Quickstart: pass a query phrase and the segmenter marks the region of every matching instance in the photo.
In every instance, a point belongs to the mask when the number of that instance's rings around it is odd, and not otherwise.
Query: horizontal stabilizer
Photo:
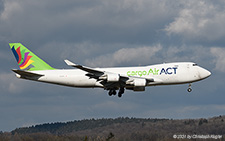
[[[20,70],[13,69],[11,70],[17,74],[21,75],[21,77],[40,77],[45,75],[37,74],[32,72]]]

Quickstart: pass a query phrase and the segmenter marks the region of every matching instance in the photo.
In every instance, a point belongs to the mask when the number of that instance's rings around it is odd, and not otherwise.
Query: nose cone
[[[200,74],[201,79],[204,79],[210,76],[211,74],[211,72],[203,68],[201,68],[199,72]]]

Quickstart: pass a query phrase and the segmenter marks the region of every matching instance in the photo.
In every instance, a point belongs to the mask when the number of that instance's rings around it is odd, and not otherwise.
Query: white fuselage
[[[149,83],[145,86],[160,85],[164,85],[181,84],[195,82],[206,78],[210,76],[211,74],[210,72],[203,68],[196,65],[196,64],[189,62],[179,62],[177,63],[167,63],[147,66],[141,67],[125,67],[103,68],[94,68],[97,70],[106,72],[110,72],[124,76],[139,77],[149,79],[154,79],[154,82]],[[55,70],[34,71],[35,73],[44,75],[36,79],[32,78],[24,78],[27,79],[56,84],[74,87],[105,87],[99,82],[100,81],[85,75],[88,73],[84,71],[79,69],[59,69]],[[20,78],[20,75],[16,74],[18,75],[16,76]]]

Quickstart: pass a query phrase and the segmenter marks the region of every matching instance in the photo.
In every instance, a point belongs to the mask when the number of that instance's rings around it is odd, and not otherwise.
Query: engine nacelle
[[[118,74],[107,74],[107,82],[118,82],[120,78],[120,75]]]
[[[141,87],[133,87],[133,91],[145,91],[145,87],[143,86],[139,86]]]
[[[135,79],[134,82],[134,86],[138,87],[145,86],[146,86],[146,79]]]

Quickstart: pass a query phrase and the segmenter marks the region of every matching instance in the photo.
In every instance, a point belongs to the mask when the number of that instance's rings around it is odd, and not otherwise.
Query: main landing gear
[[[190,92],[192,91],[191,84],[191,82],[188,87],[187,91]]]
[[[118,97],[122,97],[123,92],[124,94],[124,89],[125,88],[121,87],[118,93]]]
[[[124,87],[122,87],[119,89],[118,96],[118,97],[122,97],[122,93],[123,94],[125,90],[124,91]],[[116,90],[114,89],[110,89],[108,93],[110,95],[108,96],[116,95]]]
[[[110,95],[108,96],[116,95],[116,90],[114,89],[110,89],[108,93]]]

